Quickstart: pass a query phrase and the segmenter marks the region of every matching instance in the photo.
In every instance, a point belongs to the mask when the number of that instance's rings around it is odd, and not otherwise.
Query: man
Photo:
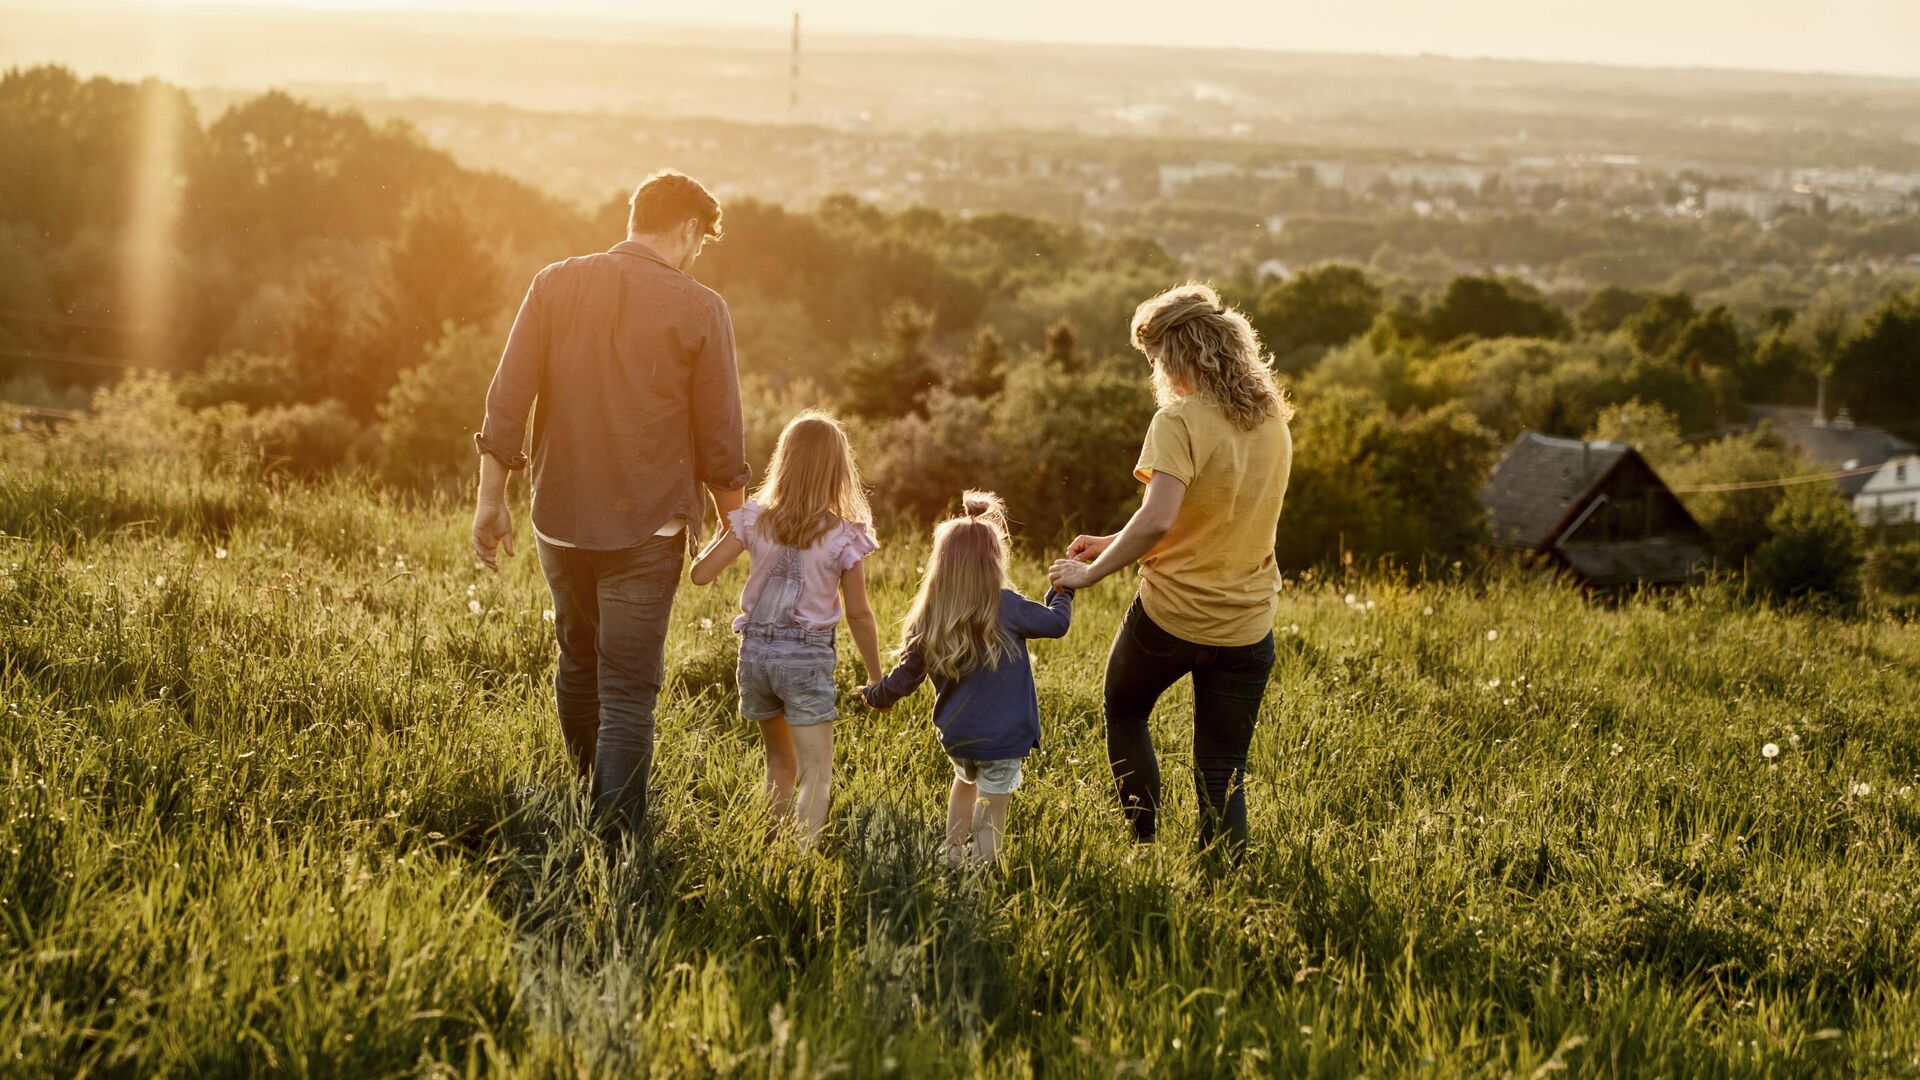
[[[497,571],[496,548],[514,554],[505,490],[508,472],[530,464],[522,448],[529,409],[532,405],[532,515],[539,556],[552,593],[559,653],[554,689],[565,739],[601,817],[637,829],[644,816],[668,621],[686,550],[696,538],[705,512],[698,486],[710,492],[723,529],[748,480],[732,325],[724,300],[686,274],[706,242],[721,236],[720,205],[702,185],[679,173],[664,170],[647,178],[632,194],[628,238],[607,252],[556,262],[536,275],[513,326],[487,397],[484,429],[474,437],[482,462],[471,543],[480,560]]]

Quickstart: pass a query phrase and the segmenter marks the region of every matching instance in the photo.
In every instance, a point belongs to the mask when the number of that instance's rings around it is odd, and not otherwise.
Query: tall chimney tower
[[[789,123],[797,122],[799,118],[800,74],[800,13],[796,10],[792,17],[790,66]]]

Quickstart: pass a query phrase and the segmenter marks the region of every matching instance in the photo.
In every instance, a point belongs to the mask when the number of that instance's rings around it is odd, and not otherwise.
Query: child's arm
[[[694,584],[703,586],[711,583],[746,550],[745,544],[735,532],[729,531],[717,537],[697,559],[691,568],[690,577]]]
[[[927,677],[920,649],[915,644],[907,649],[894,669],[877,682],[861,689],[863,699],[869,707],[882,711],[889,710],[900,700],[914,692]]]
[[[859,561],[842,573],[841,582],[846,624],[864,665],[866,683],[870,684],[879,681],[883,673],[878,640],[878,625],[870,605],[864,575],[864,561]]]
[[[1071,625],[1073,590],[1059,587],[1049,588],[1044,605],[1022,597],[1009,614],[1009,629],[1017,636],[1023,638],[1060,638],[1066,635]]]

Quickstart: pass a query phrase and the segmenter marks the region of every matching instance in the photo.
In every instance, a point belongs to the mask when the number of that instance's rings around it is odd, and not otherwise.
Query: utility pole
[[[797,123],[799,118],[800,90],[800,12],[795,10],[792,17],[790,66],[789,123]]]

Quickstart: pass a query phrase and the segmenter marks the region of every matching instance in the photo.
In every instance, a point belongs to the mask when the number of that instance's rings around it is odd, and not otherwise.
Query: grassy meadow
[[[1157,718],[1172,807],[1158,848],[1132,849],[1112,803],[1098,711],[1105,648],[1130,592],[1118,578],[1082,596],[1070,638],[1035,645],[1047,738],[1015,803],[1006,865],[951,873],[937,861],[948,768],[933,739],[926,691],[886,716],[853,712],[840,725],[830,836],[816,855],[763,837],[756,739],[733,712],[731,613],[741,569],[710,590],[682,587],[660,720],[652,858],[603,847],[586,828],[553,717],[549,604],[522,513],[519,556],[494,577],[468,553],[465,506],[412,507],[347,483],[283,488],[183,471],[80,463],[16,437],[0,458],[0,1073],[63,1075],[1069,1075],[1776,1076],[1920,1074],[1920,632],[1885,618],[1781,613],[1714,587],[1603,606],[1547,581],[1493,570],[1415,586],[1384,576],[1290,583],[1280,615],[1279,660],[1253,751],[1253,851],[1238,870],[1196,856],[1180,691]],[[877,608],[890,624],[904,613],[924,546],[894,530],[872,564]],[[1039,561],[1019,565],[1017,584],[1038,591]],[[857,668],[843,636],[843,683]]]

